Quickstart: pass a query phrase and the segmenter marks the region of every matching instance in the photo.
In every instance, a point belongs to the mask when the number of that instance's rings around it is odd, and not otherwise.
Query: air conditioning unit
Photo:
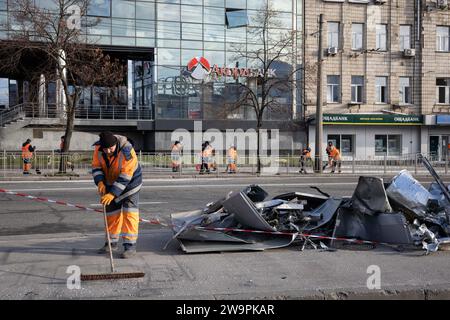
[[[437,7],[440,9],[446,9],[448,6],[448,0],[437,0]]]
[[[374,0],[374,4],[381,4],[379,5],[387,3],[387,0]]]
[[[329,47],[327,50],[327,55],[336,55],[338,52],[338,48],[336,47]]]
[[[403,53],[405,57],[414,57],[415,55],[415,49],[405,49]]]

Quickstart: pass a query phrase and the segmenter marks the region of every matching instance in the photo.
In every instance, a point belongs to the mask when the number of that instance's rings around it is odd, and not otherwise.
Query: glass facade
[[[248,84],[253,79],[240,68],[260,68],[255,59],[250,59],[251,54],[262,47],[255,35],[258,29],[258,20],[267,6],[276,12],[269,34],[273,42],[292,31],[295,26],[298,33],[296,47],[290,46],[285,57],[277,61],[273,77],[288,77],[293,69],[293,55],[297,59],[294,63],[297,68],[301,67],[302,0],[296,0],[144,0],[92,0],[82,23],[82,32],[86,37],[87,41],[104,47],[105,51],[116,46],[124,47],[120,52],[130,52],[129,60],[134,67],[129,72],[127,87],[111,89],[106,88],[86,89],[81,98],[83,104],[103,104],[116,103],[130,106],[130,98],[133,106],[146,106],[153,108],[155,117],[162,119],[252,119],[252,113],[248,106],[244,106],[230,114],[224,110],[237,101],[243,92],[239,88],[239,83]],[[293,106],[292,91],[273,91],[274,98],[285,112],[267,112],[268,119],[291,118],[293,110],[298,110],[298,106]],[[188,65],[194,58],[204,57],[209,63],[206,74],[216,68],[231,70],[235,75],[224,71],[222,75],[200,79],[196,79],[189,75]],[[6,0],[0,0],[0,21],[7,19]],[[134,48],[139,48],[140,52],[149,52],[147,57],[140,59],[133,58]],[[52,0],[37,0],[45,7]],[[297,97],[298,105],[301,105],[301,97]],[[6,32],[0,31],[0,36],[6,36]],[[296,54],[289,54],[289,50],[295,50]]]

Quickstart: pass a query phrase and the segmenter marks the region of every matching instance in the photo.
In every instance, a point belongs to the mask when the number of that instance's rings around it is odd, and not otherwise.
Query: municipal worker
[[[101,196],[101,203],[105,206],[107,217],[107,222],[111,240],[111,246],[114,251],[118,249],[119,236],[122,236],[124,250],[120,257],[124,258],[128,258],[136,254],[136,244],[138,236],[139,218],[139,194],[142,184],[142,174],[140,165],[136,153],[131,144],[126,137],[119,135],[115,135],[110,132],[102,132],[100,135],[100,140],[94,144],[95,148],[92,163],[92,172],[95,183]],[[97,252],[99,253],[109,253],[108,242]]]
[[[330,155],[332,163],[332,169],[331,173],[335,173],[336,165],[338,166],[338,173],[341,173],[341,157],[340,152],[338,148],[334,146],[332,146],[330,150]]]
[[[306,167],[306,161],[311,161],[311,149],[308,144],[307,146],[302,149],[302,152],[300,158],[300,168],[299,173],[302,173],[307,174]]]
[[[33,156],[33,154],[36,148],[31,145],[31,140],[27,139],[22,145],[21,151],[22,150],[23,170],[23,174],[31,174],[30,170],[31,168],[31,164]]]
[[[227,171],[229,174],[236,173],[236,171],[237,165],[236,167],[237,161],[237,150],[235,146],[233,144],[227,151]]]
[[[182,146],[180,142],[176,140],[172,146],[171,152],[172,172],[177,172],[180,170],[181,160],[181,152]]]
[[[331,166],[332,164],[332,157],[330,155],[331,148],[333,147],[333,142],[331,141],[329,141],[327,146],[326,148],[327,157],[328,159],[326,164],[325,162],[325,166],[324,164],[322,171],[323,169],[324,171],[327,166]]]
[[[211,154],[212,149],[208,141],[207,141],[202,144],[201,164],[200,170],[199,174],[204,174],[205,172],[209,174],[210,172],[209,165]]]

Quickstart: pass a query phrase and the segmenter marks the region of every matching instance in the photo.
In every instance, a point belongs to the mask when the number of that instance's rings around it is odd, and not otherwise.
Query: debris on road
[[[407,170],[402,170],[388,183],[384,183],[382,178],[361,176],[351,197],[332,197],[312,186],[322,194],[318,195],[298,192],[292,192],[278,195],[267,201],[268,193],[259,186],[251,185],[239,192],[231,192],[223,198],[208,204],[202,209],[193,211],[176,213],[171,215],[174,238],[178,240],[183,251],[188,253],[256,250],[262,250],[286,247],[294,243],[300,242],[303,250],[306,245],[326,251],[332,251],[344,242],[360,244],[385,245],[398,248],[424,249],[427,253],[435,252],[442,246],[442,250],[448,250],[450,243],[450,202],[446,196],[450,186],[445,187],[439,177],[435,175],[436,183],[432,183],[428,191]]]

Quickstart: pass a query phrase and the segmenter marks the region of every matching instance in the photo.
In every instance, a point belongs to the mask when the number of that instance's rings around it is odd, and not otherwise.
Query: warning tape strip
[[[73,204],[57,200],[47,199],[49,198],[38,197],[18,192],[15,192],[3,189],[0,188],[0,193],[4,193],[18,196],[42,202],[54,203],[57,204],[70,207],[74,207],[82,210],[94,212],[103,213],[102,209],[97,209],[91,208],[76,204]],[[159,225],[168,226],[167,224],[163,223],[157,219],[155,219],[149,220],[140,218],[139,220],[142,222],[151,224],[155,225]]]
[[[233,232],[237,232],[261,234],[280,235],[292,236],[309,238],[313,238],[327,240],[344,241],[359,244],[370,244],[391,246],[394,245],[403,245],[396,243],[397,244],[356,239],[352,238],[331,237],[327,236],[310,234],[298,232],[267,231],[246,229],[230,228],[215,228],[209,227],[191,226],[192,229],[212,231]],[[101,213],[103,213],[103,211],[99,209],[95,209],[76,204],[73,204],[41,197],[37,197],[17,192],[6,190],[0,188],[0,193],[3,193],[20,196],[26,198],[43,202],[54,203],[70,207],[75,207],[79,209]],[[173,227],[174,225],[165,224],[158,219],[154,219],[150,220],[141,218],[138,221],[155,225],[161,225],[167,227]]]

